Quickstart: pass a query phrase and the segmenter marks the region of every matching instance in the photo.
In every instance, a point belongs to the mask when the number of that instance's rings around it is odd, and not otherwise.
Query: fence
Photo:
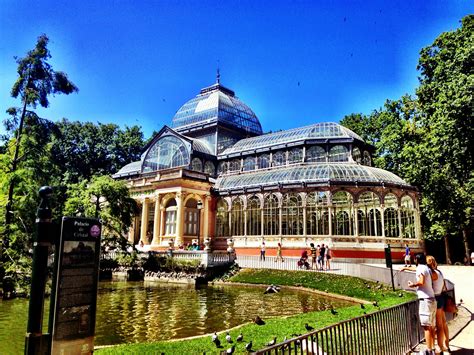
[[[335,324],[292,339],[287,341],[270,346],[253,353],[254,354],[309,354],[326,355],[381,354],[405,354],[417,346],[422,338],[421,329],[418,318],[418,301],[413,301]]]

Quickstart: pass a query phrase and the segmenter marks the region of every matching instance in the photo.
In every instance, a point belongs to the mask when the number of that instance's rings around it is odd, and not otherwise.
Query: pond
[[[256,286],[212,285],[197,288],[187,285],[152,282],[100,282],[98,298],[95,345],[103,345],[136,342],[144,342],[189,337],[227,329],[249,321],[257,315],[263,318],[282,316],[327,309],[333,306],[337,308],[351,304],[351,303],[304,291],[300,291],[283,288],[280,293],[263,295],[264,289]],[[27,315],[28,301],[23,298],[10,301],[0,301],[0,354],[19,354],[23,352]]]

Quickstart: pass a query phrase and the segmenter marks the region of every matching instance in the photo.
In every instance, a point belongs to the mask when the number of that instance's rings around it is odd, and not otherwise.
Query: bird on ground
[[[333,315],[339,314],[338,313],[335,309],[331,308],[331,310],[330,310]]]
[[[243,340],[243,336],[242,332],[237,336],[236,341],[238,342],[242,342]]]
[[[403,297],[403,294],[401,293],[398,294],[399,297]]]
[[[265,345],[269,346],[272,346],[276,344],[276,341],[277,337],[273,337],[273,340],[272,340]]]
[[[362,304],[360,304],[360,308],[363,309],[365,309],[365,306]]]
[[[257,315],[254,320],[254,323],[258,325],[265,325],[265,322]]]
[[[230,343],[232,343],[232,339],[230,335],[229,331],[226,331],[226,337],[225,337],[227,342]]]
[[[372,306],[379,307],[379,305],[377,301],[375,301],[372,303],[374,305]]]
[[[307,324],[309,323],[305,323],[305,328],[307,331],[311,331],[315,329],[311,326]]]
[[[265,289],[264,294],[278,293],[280,291],[280,287],[272,284],[273,285],[268,286],[266,290]]]
[[[235,350],[235,345],[232,345],[232,347],[227,349],[226,354],[233,354]]]
[[[245,348],[247,351],[251,351],[252,347],[252,341],[251,341],[245,345]]]
[[[219,348],[221,347],[221,343],[218,337],[216,331],[212,336],[212,342],[217,346],[215,347]]]

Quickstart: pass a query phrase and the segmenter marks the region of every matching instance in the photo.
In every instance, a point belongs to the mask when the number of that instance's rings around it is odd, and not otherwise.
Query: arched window
[[[248,157],[244,160],[243,171],[250,171],[255,170],[255,158],[253,157]]]
[[[312,192],[308,194],[306,204],[306,231],[307,235],[317,236],[318,235],[329,235],[328,214],[328,200],[326,192]]]
[[[352,157],[354,161],[360,164],[362,160],[361,153],[360,149],[357,147],[353,147],[352,150]]]
[[[261,215],[260,202],[257,196],[253,196],[248,200],[247,209],[247,234],[252,236],[257,235],[261,235]]]
[[[229,162],[229,171],[231,172],[235,172],[240,171],[241,167],[241,163],[240,159],[235,159]]]
[[[282,202],[282,235],[303,235],[303,212],[302,199],[300,195],[296,194],[284,194]]]
[[[380,206],[380,199],[375,193],[371,192],[364,192],[359,196],[358,203],[358,232],[359,236],[372,236],[381,235],[381,231]]]
[[[275,195],[270,195],[265,198],[264,204],[264,235],[279,235],[279,213],[278,200]]]
[[[192,168],[192,170],[202,172],[203,167],[202,164],[201,160],[198,158],[196,157],[192,159],[192,164],[191,162]]]
[[[204,172],[210,175],[214,175],[215,173],[215,167],[214,163],[210,161],[206,161],[205,164],[204,168]]]
[[[190,162],[190,155],[185,143],[181,140],[173,136],[166,136],[157,140],[148,151],[145,157],[142,167],[142,172],[148,172],[171,168],[182,166],[188,166]]]
[[[303,152],[301,148],[294,148],[289,152],[288,159],[289,163],[298,163],[302,161],[303,157]]]
[[[415,221],[414,206],[412,198],[409,196],[404,196],[401,200],[401,213],[402,235],[403,238],[415,238]]]
[[[306,150],[306,161],[309,162],[326,162],[326,152],[323,147],[317,146],[312,146]]]
[[[258,157],[258,168],[261,169],[268,168],[270,165],[270,156],[267,154],[263,154]]]
[[[218,164],[218,174],[224,174],[228,172],[228,166],[227,162],[223,161]]]
[[[199,217],[199,211],[197,207],[197,201],[191,197],[186,203],[185,207],[184,216],[184,223],[185,221],[184,230],[184,234],[188,236],[198,236]]]
[[[165,209],[165,235],[176,235],[177,205],[176,200],[172,197],[167,203]]]
[[[370,166],[372,165],[372,162],[370,154],[368,151],[364,151],[362,163],[363,165]]]
[[[273,154],[273,166],[281,166],[286,165],[286,152],[279,151]]]
[[[332,147],[329,151],[328,160],[330,162],[339,162],[348,161],[348,148],[342,145],[337,145]]]
[[[231,235],[234,236],[243,236],[244,234],[244,221],[243,208],[243,204],[240,198],[236,198],[233,202],[232,204],[231,213]]]
[[[333,212],[332,217],[332,224],[333,226],[332,231],[334,235],[353,235],[353,227],[352,223],[353,219],[353,209],[352,196],[348,192],[342,191],[337,191],[332,197]]]
[[[219,237],[223,237],[230,236],[229,231],[229,219],[228,206],[225,200],[224,199],[220,199],[217,204],[216,221],[216,235]]]
[[[398,210],[398,201],[397,197],[393,194],[390,193],[384,196],[384,204],[385,208],[384,213],[384,217],[385,237],[399,237],[399,232],[398,213],[397,208]]]

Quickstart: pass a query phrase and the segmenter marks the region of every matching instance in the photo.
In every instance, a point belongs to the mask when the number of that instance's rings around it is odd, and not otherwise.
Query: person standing
[[[317,250],[314,245],[314,243],[310,243],[310,251],[312,263],[311,262],[311,267],[312,269],[316,267],[317,270],[317,263],[316,265],[317,255]],[[319,246],[318,247],[319,249]]]
[[[330,261],[332,257],[331,252],[329,246],[329,244],[326,249],[325,256],[326,254],[326,270],[330,270]]]
[[[260,260],[266,261],[265,260],[265,256],[266,250],[265,241],[263,240],[260,247]]]
[[[277,245],[277,255],[275,261],[275,262],[279,261],[283,262],[284,261],[282,257],[282,247],[280,241]]]
[[[424,355],[434,355],[434,331],[436,312],[436,302],[434,293],[430,268],[426,264],[426,257],[422,254],[417,254],[415,258],[416,270],[416,282],[408,281],[408,287],[417,288],[416,292],[419,300],[419,317],[421,326],[423,327],[427,349]],[[402,268],[401,271],[408,269],[409,268]]]
[[[326,248],[324,244],[322,244],[320,250],[319,248],[320,259],[320,270],[323,271],[324,271],[324,264],[325,258]]]
[[[407,243],[405,246],[405,250],[404,259],[405,267],[410,266],[411,266],[411,252],[409,247]]]
[[[442,293],[446,288],[445,284],[445,280],[443,275],[437,267],[437,262],[433,256],[427,256],[426,258],[428,267],[429,267],[432,273],[433,284],[433,288],[436,300],[437,305],[436,316],[436,328],[437,342],[442,352],[449,352],[449,332],[445,315],[444,308],[445,299]]]

